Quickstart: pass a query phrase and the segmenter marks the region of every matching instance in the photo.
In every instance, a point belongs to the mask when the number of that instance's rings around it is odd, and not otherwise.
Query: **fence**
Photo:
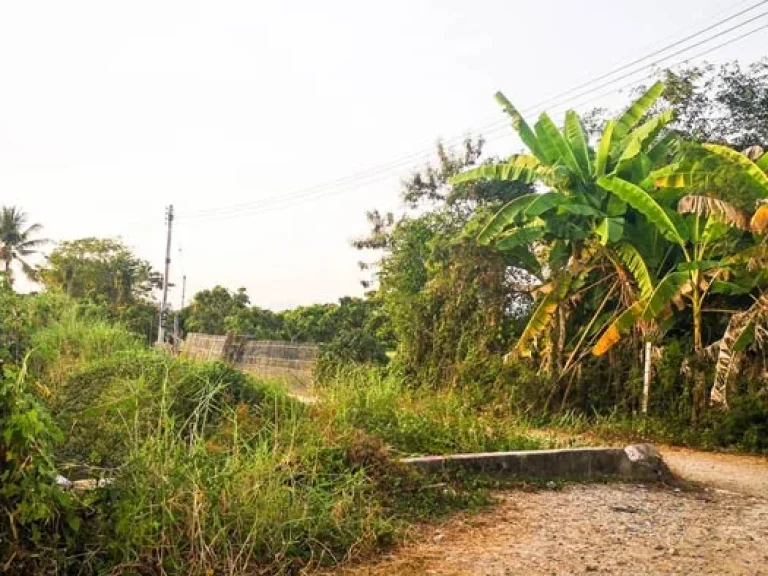
[[[225,335],[212,335],[197,333],[189,333],[182,346],[182,354],[192,358],[209,361],[221,360],[230,363],[244,371],[263,378],[284,380],[292,384],[307,386],[311,384],[313,371],[318,352],[317,345],[279,341],[252,340],[246,336],[229,333]]]

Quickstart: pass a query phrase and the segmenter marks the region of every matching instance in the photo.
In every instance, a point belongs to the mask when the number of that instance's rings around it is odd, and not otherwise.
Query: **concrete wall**
[[[244,371],[264,378],[284,380],[292,384],[310,385],[319,347],[313,344],[297,343],[278,341],[253,340],[243,336],[230,333],[226,335],[210,335],[190,332],[185,339],[180,353],[192,358],[208,361],[222,361],[230,363]]]
[[[641,480],[656,480],[661,479],[669,474],[659,454],[653,446],[643,444],[630,446],[626,448],[586,448],[466,454],[442,456],[429,456],[403,459],[402,462],[429,473],[449,473],[463,470],[501,476],[544,479],[553,478],[584,480],[606,477],[614,477]]]

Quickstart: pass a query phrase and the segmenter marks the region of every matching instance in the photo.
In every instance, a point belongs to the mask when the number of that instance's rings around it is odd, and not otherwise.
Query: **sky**
[[[335,300],[344,295],[362,295],[359,254],[349,243],[366,232],[365,210],[401,210],[399,181],[426,162],[437,139],[454,142],[468,134],[488,136],[490,153],[509,154],[519,147],[492,99],[499,89],[524,110],[756,3],[731,0],[646,0],[642,3],[607,0],[475,0],[305,1],[28,0],[0,0],[0,204],[21,206],[56,241],[92,236],[120,238],[161,270],[165,246],[164,208],[173,203],[177,216],[173,231],[171,304],[179,306],[181,278],[187,276],[187,294],[219,284],[231,288],[246,287],[254,305],[275,309]],[[706,56],[713,63],[738,59],[747,63],[766,54],[768,29]],[[620,106],[629,96],[611,90],[642,77],[643,73],[570,102],[577,109]],[[665,62],[675,64],[717,41]],[[766,17],[722,40],[766,23]]]

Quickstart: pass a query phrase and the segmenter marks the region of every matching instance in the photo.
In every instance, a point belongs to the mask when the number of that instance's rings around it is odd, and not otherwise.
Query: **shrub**
[[[329,342],[320,345],[320,351],[314,371],[315,380],[321,383],[332,379],[339,371],[351,365],[360,364],[385,365],[389,360],[383,345],[375,336],[362,329],[344,330]]]
[[[718,411],[711,411],[707,414],[704,426],[706,426],[708,439],[714,445],[723,447],[734,446],[749,451],[757,452],[768,451],[768,398],[762,397],[737,397],[731,401],[730,409],[726,412]]]
[[[282,422],[264,434],[249,435],[239,432],[252,425],[249,412],[228,408],[222,416],[220,432],[207,439],[198,435],[183,441],[176,433],[175,418],[164,411],[152,432],[132,445],[125,471],[103,496],[105,504],[100,546],[107,552],[101,561],[112,567],[140,566],[145,570],[207,574],[226,570],[236,573],[281,572],[307,565],[322,565],[342,558],[353,547],[364,551],[391,537],[395,526],[386,516],[364,467],[356,469],[335,466],[334,452],[343,461],[346,448],[318,435],[316,428],[289,411],[285,414],[271,413],[266,420]]]
[[[52,448],[61,435],[46,410],[28,389],[26,366],[22,364],[21,368],[14,370],[7,368],[0,381],[0,509],[0,559],[13,559],[12,571],[20,573],[38,573],[54,567],[63,554],[66,536],[77,530],[80,521],[74,514],[73,501],[54,484],[55,469],[52,456]]]
[[[243,373],[221,363],[205,364],[182,359],[173,359],[154,349],[123,352],[85,363],[68,373],[49,401],[60,426],[68,431],[66,438],[57,451],[59,459],[92,467],[113,468],[123,463],[132,444],[151,433],[151,426],[164,408],[173,421],[178,433],[187,438],[192,434],[205,435],[218,426],[225,410],[243,403],[258,409],[265,404],[272,410],[293,402],[277,387],[259,383]]]

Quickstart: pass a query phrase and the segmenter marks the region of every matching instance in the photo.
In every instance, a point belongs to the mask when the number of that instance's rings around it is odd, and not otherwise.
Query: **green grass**
[[[287,396],[282,387],[251,378],[222,364],[204,364],[176,358],[146,347],[120,327],[64,310],[33,332],[27,386],[42,398],[64,438],[51,453],[56,467],[71,477],[110,477],[115,481],[107,487],[84,495],[69,495],[57,514],[61,521],[36,525],[26,540],[14,542],[15,559],[8,571],[22,573],[50,570],[79,573],[192,574],[290,573],[376,552],[396,541],[410,523],[487,502],[487,483],[472,476],[457,482],[425,477],[399,463],[400,455],[539,447],[507,412],[484,406],[457,392],[412,391],[377,371],[351,370],[324,389],[320,404],[307,406]]]
[[[739,398],[733,400],[728,411],[713,409],[703,415],[700,421],[695,425],[687,418],[663,418],[655,416],[630,416],[617,412],[603,415],[597,414],[590,416],[571,411],[560,414],[537,418],[528,421],[529,428],[547,429],[566,434],[584,434],[598,441],[621,442],[653,442],[684,446],[705,450],[724,450],[763,454],[768,453],[768,402],[763,398]]]
[[[508,406],[487,404],[478,401],[475,395],[455,389],[415,389],[407,387],[399,379],[380,370],[360,368],[344,371],[321,390],[321,405],[328,409],[334,421],[342,425],[359,428],[381,439],[394,450],[403,455],[415,455],[535,449],[542,447],[542,442],[527,435],[526,428]]]

